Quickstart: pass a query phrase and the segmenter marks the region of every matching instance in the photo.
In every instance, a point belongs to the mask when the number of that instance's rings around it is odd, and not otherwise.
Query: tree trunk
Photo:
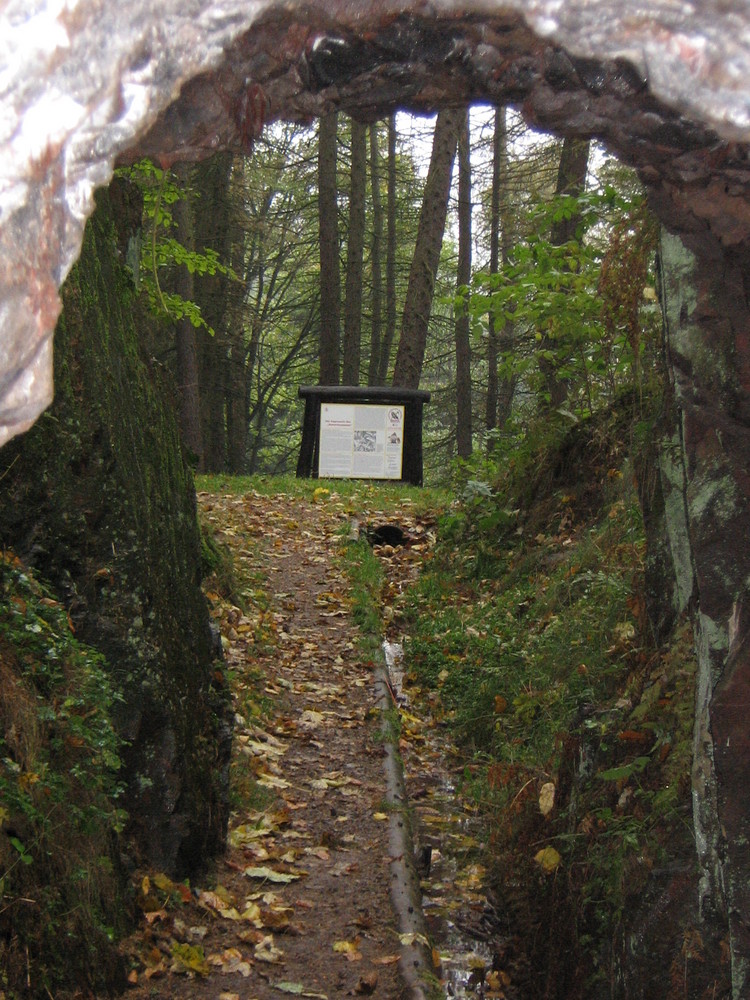
[[[504,267],[508,265],[515,236],[515,221],[511,201],[511,181],[508,154],[508,132],[507,109],[503,109],[498,133],[499,175],[499,184],[500,200],[499,206],[500,224],[500,261]],[[497,427],[504,427],[511,414],[518,377],[507,372],[498,382]],[[499,358],[509,355],[515,348],[516,333],[514,320],[505,318],[503,327],[496,332],[498,353]]]
[[[497,274],[499,269],[500,205],[501,161],[507,140],[506,125],[507,109],[497,107],[494,118],[492,176],[490,215],[490,261],[489,272],[491,277]],[[488,314],[488,376],[485,413],[485,426],[488,431],[495,429],[498,422],[498,339],[494,312],[491,308]]]
[[[471,351],[470,346],[470,316],[467,302],[457,308],[455,331],[456,373],[456,412],[457,416],[456,433],[457,455],[463,459],[469,459],[472,451]],[[458,251],[457,288],[468,287],[471,279],[471,170],[470,147],[470,116],[467,108],[458,141]]]
[[[227,445],[227,471],[232,474],[241,474],[244,470],[248,428],[246,418],[247,407],[246,354],[243,327],[237,323],[229,333],[228,366],[228,377],[225,387],[226,397]]]
[[[497,108],[495,114],[493,140],[493,159],[490,219],[490,275],[498,275],[500,262],[507,265],[513,238],[513,223],[510,205],[510,180],[508,166],[507,108]],[[504,375],[501,380],[498,370],[499,359],[513,348],[514,326],[511,320],[503,319],[499,327],[494,313],[491,309],[488,315],[488,384],[485,415],[486,430],[504,426],[510,415],[515,388],[515,377]]]
[[[465,109],[446,109],[438,114],[434,134],[432,152],[421,210],[415,249],[410,272],[402,321],[401,332],[393,379],[393,385],[418,389],[423,364],[434,289],[447,213],[452,171],[458,136],[465,113]]]
[[[565,138],[563,142],[556,187],[556,194],[578,196],[584,191],[585,187],[590,146],[590,141],[576,138]],[[558,376],[559,360],[550,361],[540,356],[540,369],[543,376],[545,401],[543,405],[544,409],[554,410],[561,406],[567,398],[569,386],[568,381]],[[561,246],[575,238],[577,228],[580,222],[580,214],[575,214],[553,223],[550,234],[550,242],[557,246]],[[545,334],[540,345],[540,351],[555,350],[558,345]]]
[[[370,349],[368,369],[368,385],[379,385],[378,374],[382,336],[382,275],[381,252],[383,233],[383,216],[380,186],[380,172],[377,123],[373,123],[369,129],[370,147],[370,168],[373,226],[371,249],[371,305],[372,311]]]
[[[397,197],[396,148],[397,134],[395,113],[388,119],[388,160],[387,183],[387,204],[386,209],[387,225],[386,272],[386,319],[385,332],[381,346],[377,384],[386,385],[391,352],[395,338],[397,309],[396,296],[396,203]]]
[[[362,307],[362,281],[365,217],[367,128],[364,124],[351,120],[351,160],[349,214],[349,224],[345,289],[344,328],[342,379],[344,385],[359,385],[360,378]]]
[[[199,386],[201,409],[205,472],[218,472],[226,469],[227,453],[227,433],[225,413],[226,384],[230,376],[228,369],[230,347],[228,342],[227,317],[232,312],[230,300],[242,292],[228,275],[217,269],[214,274],[194,275],[194,294],[202,314],[214,334],[202,329],[198,333]],[[231,154],[221,153],[195,166],[193,186],[201,194],[193,200],[194,232],[195,245],[200,250],[208,249],[216,253],[221,264],[227,267],[231,262],[236,227],[232,223],[237,212],[233,209],[231,184],[233,161]]]
[[[590,141],[576,138],[566,138],[563,142],[556,186],[556,195],[580,196],[585,189],[590,148]],[[580,214],[576,213],[567,218],[563,218],[553,223],[549,240],[558,247],[575,238],[577,228],[581,221]]]
[[[338,385],[340,377],[340,275],[337,200],[337,115],[333,113],[320,119],[319,128],[318,173],[320,268],[320,359],[319,380],[322,385]]]
[[[204,458],[200,408],[199,375],[196,329],[188,317],[182,317],[175,322],[176,369],[179,398],[179,419],[182,441],[198,471],[204,471]],[[175,237],[188,251],[194,248],[193,226],[188,198],[184,196],[174,204],[173,216],[176,226]],[[179,266],[175,272],[174,289],[184,300],[193,301],[194,297],[193,277],[186,266]],[[189,167],[181,166],[175,170],[184,189],[188,189]]]

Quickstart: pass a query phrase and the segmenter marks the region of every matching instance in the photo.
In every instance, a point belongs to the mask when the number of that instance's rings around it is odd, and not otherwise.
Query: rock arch
[[[285,0],[166,0],[157,7],[142,0],[80,0],[68,3],[10,1],[0,15],[0,442],[28,427],[51,398],[51,336],[60,307],[56,291],[77,256],[95,188],[108,182],[115,163],[148,153],[165,163],[202,157],[219,149],[248,149],[265,121],[277,118],[309,119],[335,106],[370,120],[399,105],[420,110],[473,99],[515,104],[529,121],[560,134],[595,136],[639,171],[666,231],[662,256],[676,402],[675,464],[663,482],[673,484],[671,540],[682,603],[694,605],[700,665],[694,788],[704,904],[725,915],[730,928],[735,996],[746,995],[750,954],[750,762],[746,713],[750,703],[750,317],[748,285],[750,246],[750,14],[743,0],[709,0],[693,5],[654,0],[647,7],[633,0]]]

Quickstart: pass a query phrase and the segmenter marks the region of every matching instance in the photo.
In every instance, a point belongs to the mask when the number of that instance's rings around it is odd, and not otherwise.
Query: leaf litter
[[[192,886],[155,871],[138,873],[137,904],[143,916],[141,925],[122,946],[129,967],[130,997],[265,1000],[285,994],[315,998],[354,995],[398,996],[402,988],[397,969],[399,939],[390,903],[387,825],[375,817],[383,796],[382,746],[373,701],[371,664],[359,659],[347,583],[334,558],[347,508],[331,490],[317,491],[313,503],[287,495],[198,494],[204,528],[233,554],[235,587],[231,590],[218,578],[208,578],[205,588],[214,619],[221,628],[225,675],[231,683],[235,710],[233,777],[235,799],[225,855],[211,864]]]
[[[227,853],[203,878],[203,887],[190,888],[154,877],[142,928],[127,944],[132,998],[156,997],[266,1000],[284,994],[327,1000],[340,995],[394,997],[403,991],[398,973],[399,947],[411,942],[396,928],[389,899],[388,813],[383,811],[382,745],[372,695],[371,663],[359,660],[348,587],[334,555],[350,512],[333,491],[318,489],[312,503],[286,495],[199,493],[202,520],[217,540],[232,550],[239,587],[236,594],[227,593],[218,580],[207,580],[206,590],[221,636],[235,703],[235,784],[244,789],[230,822]],[[410,797],[414,793],[419,828],[430,847],[431,869],[422,880],[435,969],[447,993],[462,996],[467,975],[489,999],[515,996],[507,971],[491,967],[492,958],[473,933],[487,908],[477,841],[452,787],[450,749],[427,711],[422,718],[402,701],[400,751],[405,759]],[[387,575],[381,595],[384,622],[393,630],[398,623],[400,598],[416,577],[434,538],[430,523],[413,517],[406,503],[398,513],[399,524],[409,526],[409,546],[373,545]],[[373,521],[387,519],[383,511],[371,511]]]

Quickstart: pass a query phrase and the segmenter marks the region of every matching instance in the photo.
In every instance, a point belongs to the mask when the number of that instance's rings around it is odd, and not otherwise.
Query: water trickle
[[[479,998],[494,996],[487,984],[487,977],[493,968],[494,911],[483,890],[482,833],[478,819],[463,807],[457,789],[457,773],[451,771],[451,762],[456,760],[456,752],[444,732],[425,721],[419,732],[419,741],[409,741],[408,725],[402,747],[410,805],[414,814],[416,861],[421,880],[423,910],[429,934],[441,960],[439,975],[445,996],[452,998]],[[404,689],[404,653],[401,643],[384,641],[383,648],[393,690],[399,707],[411,718],[410,700]]]

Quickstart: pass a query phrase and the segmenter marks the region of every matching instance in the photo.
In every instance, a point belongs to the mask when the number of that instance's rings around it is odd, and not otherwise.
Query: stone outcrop
[[[97,194],[98,208],[88,223],[82,254],[63,287],[64,308],[55,337],[55,403],[27,434],[8,443],[0,453],[0,548],[12,548],[50,582],[64,601],[78,638],[105,654],[118,700],[114,720],[123,739],[124,779],[132,840],[141,856],[161,870],[188,873],[223,846],[227,818],[231,712],[225,691],[217,685],[207,606],[200,589],[201,551],[192,474],[184,459],[167,390],[144,347],[144,323],[136,324],[137,298],[125,261],[128,245],[140,226],[142,206],[136,191],[119,182]]]

